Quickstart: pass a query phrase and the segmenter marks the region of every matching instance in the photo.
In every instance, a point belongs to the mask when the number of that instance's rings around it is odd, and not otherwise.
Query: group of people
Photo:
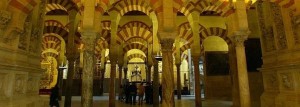
[[[136,100],[137,95],[138,97],[138,103],[139,105],[143,104],[144,100],[146,101],[146,104],[153,104],[153,88],[152,84],[148,82],[144,85],[144,82],[136,83],[132,82],[132,83],[127,82],[126,84],[122,85],[121,84],[121,89],[120,91],[121,93],[119,97],[119,100],[125,101],[127,104],[131,104],[135,105],[137,101]],[[59,89],[57,85],[51,89],[50,101],[49,105],[51,106],[49,107],[59,107],[58,96],[59,98]],[[162,87],[160,84],[159,91],[160,98],[162,98]]]
[[[145,85],[143,82],[137,83],[132,82],[132,83],[127,82],[127,83],[121,86],[122,91],[119,97],[119,99],[125,101],[125,103],[130,104],[136,104],[137,101],[139,105],[143,104],[144,99],[146,102],[146,104],[153,104],[153,87],[151,83],[148,82],[147,81]],[[138,97],[138,98],[136,101],[136,97]],[[161,89],[159,90],[161,91]],[[160,93],[161,96],[161,92]]]

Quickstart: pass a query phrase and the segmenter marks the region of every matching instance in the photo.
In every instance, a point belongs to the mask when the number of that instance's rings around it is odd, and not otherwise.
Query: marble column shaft
[[[181,83],[181,79],[180,66],[182,64],[176,64],[177,72],[177,99],[181,99],[181,90],[182,88]]]
[[[109,92],[109,107],[115,107],[115,84],[116,70],[116,63],[117,61],[113,59],[111,61],[111,68],[110,77]]]
[[[236,56],[235,51],[235,47],[231,45],[229,47],[229,58],[230,70],[232,85],[232,95],[233,107],[240,107],[239,91],[238,78],[237,69]]]
[[[103,93],[104,89],[104,88],[103,84],[104,86],[103,82],[105,77],[105,68],[104,68],[100,70],[102,71],[101,72],[100,85],[100,92],[102,96],[104,92]]]
[[[127,76],[128,68],[124,68],[124,80],[127,81]]]
[[[153,79],[153,107],[159,107],[159,76],[158,65],[158,61],[155,61],[154,64]]]
[[[70,90],[71,91],[66,91],[65,94],[65,100],[64,107],[71,107],[72,96],[72,92],[71,89],[72,91],[73,79],[75,71],[75,58],[71,57],[68,57],[68,71],[66,83],[66,90]]]
[[[61,101],[62,95],[62,87],[63,83],[62,85],[63,81],[63,77],[62,79],[63,75],[63,72],[64,68],[58,68],[58,78],[57,76],[58,80],[57,78],[57,84],[59,88],[59,98],[58,96],[59,101]]]
[[[243,34],[245,32],[240,32],[238,33],[243,33],[240,35],[241,34],[235,35],[232,38],[232,39],[235,46],[237,61],[237,66],[238,74],[237,72],[238,77],[239,91],[240,98],[240,102],[241,106],[239,107],[251,107],[250,94],[249,87],[248,76],[246,60],[245,53],[244,41],[247,39],[247,34]]]
[[[200,78],[199,62],[200,57],[196,56],[193,56],[193,60],[192,58],[194,67],[195,83],[195,103],[196,107],[202,107],[201,95],[201,91]]]
[[[151,69],[152,65],[147,65],[147,70],[146,68],[147,72],[147,79],[146,77],[147,80],[145,81],[150,82],[151,82]]]
[[[82,86],[81,103],[81,107],[92,107],[93,105],[93,77],[95,65],[96,64],[94,52],[95,51],[96,33],[92,33],[94,32],[90,33],[84,33],[83,37],[82,35],[82,40],[84,44],[83,57],[83,65],[82,82]]]
[[[121,87],[122,83],[122,65],[119,65],[119,82],[118,80],[119,85],[119,87],[118,85],[119,91],[118,90],[119,97],[120,97],[122,93],[120,93],[122,89]]]
[[[66,90],[72,90],[73,80],[74,75],[75,71],[75,63],[74,63],[76,59],[76,51],[75,36],[75,20],[74,22],[77,13],[75,11],[71,11],[69,16],[70,22],[68,29],[69,27],[68,39],[67,37],[68,41],[66,44],[67,49],[66,54],[67,52],[67,58],[69,62],[68,72],[67,77]],[[71,107],[72,91],[66,91],[65,98],[65,104],[64,102],[65,107]]]
[[[162,98],[163,96],[162,103],[162,107],[174,107],[174,85],[173,60],[172,50],[173,48],[174,39],[168,38],[166,39],[161,39],[160,41],[162,49],[162,85]]]

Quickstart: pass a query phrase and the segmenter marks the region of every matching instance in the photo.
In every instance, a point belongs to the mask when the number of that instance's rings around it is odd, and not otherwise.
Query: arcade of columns
[[[246,0],[118,0],[73,0],[48,0],[44,1],[32,0],[21,1],[15,0],[1,0],[0,9],[0,21],[1,25],[0,36],[0,105],[6,105],[10,107],[24,106],[31,107],[42,107],[38,94],[39,82],[47,84],[41,86],[51,87],[62,81],[56,79],[61,70],[57,67],[68,64],[68,72],[66,86],[66,90],[72,89],[72,81],[78,65],[82,68],[82,97],[81,101],[82,107],[91,107],[93,102],[93,81],[96,59],[100,60],[101,65],[100,70],[105,72],[105,64],[110,61],[109,107],[115,107],[115,84],[116,72],[122,77],[122,68],[126,76],[128,61],[132,58],[139,58],[145,61],[147,68],[147,81],[151,80],[149,69],[153,66],[154,98],[158,98],[158,62],[154,57],[157,53],[162,52],[162,73],[163,95],[162,107],[174,107],[174,83],[173,67],[175,63],[178,75],[180,72],[181,56],[186,53],[186,49],[191,49],[192,63],[197,66],[204,52],[203,41],[210,36],[218,36],[227,42],[229,50],[230,66],[233,83],[233,106],[240,107],[251,107],[248,77],[245,54],[244,41],[251,35],[250,30],[260,35],[263,55],[263,67],[259,70],[263,73],[264,92],[261,97],[261,107],[291,107],[300,106],[299,52],[300,24],[300,3],[293,0],[271,0],[267,1],[261,0],[256,1]],[[139,11],[145,13],[151,21],[147,23],[136,21],[131,24],[125,24],[121,21],[125,14],[132,11]],[[195,106],[201,107],[200,78],[199,67],[194,65],[195,99]],[[224,20],[223,27],[207,25],[203,25],[202,15],[212,12],[214,16]],[[45,19],[48,13],[56,10],[65,11],[68,15],[68,22],[63,24],[58,21]],[[256,9],[257,19],[248,19],[248,12],[253,5]],[[183,13],[188,23],[177,23],[177,12]],[[65,107],[71,107],[71,91],[66,91]],[[252,29],[248,24],[248,20],[256,20],[260,28]],[[47,68],[47,72],[52,76],[46,76],[40,79],[45,71],[39,68],[42,62],[42,68]],[[177,78],[177,88],[182,87],[180,83],[180,74]],[[132,49],[138,49],[144,52],[128,52]],[[158,101],[154,99],[154,106],[158,107]],[[105,54],[108,48],[109,54]],[[41,52],[42,60],[39,58]]]

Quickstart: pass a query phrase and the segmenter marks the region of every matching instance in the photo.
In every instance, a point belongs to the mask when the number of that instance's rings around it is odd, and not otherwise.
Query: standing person
[[[130,100],[131,102],[129,103],[134,104],[136,103],[137,87],[135,83],[133,83],[129,86],[130,94]]]
[[[54,86],[51,90],[50,98],[50,102],[49,103],[50,107],[59,107],[58,96],[59,98],[59,88],[56,84],[55,87]]]
[[[159,90],[159,94],[161,101],[160,99],[160,103],[162,103],[162,85],[160,83]]]
[[[129,82],[126,82],[125,86],[124,87],[125,97],[125,101],[128,105],[130,97],[130,94],[129,85],[130,87]]]
[[[149,91],[150,95],[149,93],[149,104],[153,104],[153,87],[151,83],[149,83],[150,90]]]
[[[142,104],[143,100],[144,92],[145,94],[145,89],[142,82],[141,83],[138,88],[137,92],[139,97],[138,99],[138,103],[139,105]]]
[[[151,96],[152,96],[151,93],[151,88],[150,83],[147,82],[145,89],[145,91],[146,97],[145,95],[146,99],[145,97],[146,103],[146,104],[150,104]]]

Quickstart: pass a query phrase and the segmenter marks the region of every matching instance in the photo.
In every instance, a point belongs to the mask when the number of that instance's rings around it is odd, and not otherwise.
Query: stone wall
[[[43,70],[41,69],[40,62],[41,39],[42,35],[43,18],[45,2],[31,3],[36,4],[36,8],[32,7],[29,11],[32,11],[29,13],[25,13],[21,10],[12,7],[11,3],[7,3],[10,1],[1,1],[0,10],[0,107],[44,107],[43,102],[38,94],[39,88],[39,83]]]
[[[228,76],[208,76],[206,77],[205,92],[205,97],[206,99],[210,99],[227,100],[231,100],[232,98],[231,78],[228,74]]]
[[[8,48],[0,47],[0,106],[3,105],[7,105],[4,107],[41,107],[41,102],[38,95],[40,78],[43,71],[38,65],[35,60],[36,60],[40,57],[33,56],[25,52],[20,50],[14,51]]]
[[[252,105],[252,107],[260,107],[260,97],[262,94],[264,89],[263,86],[263,82],[262,73],[260,72],[250,72],[248,73],[249,83],[250,93]]]

